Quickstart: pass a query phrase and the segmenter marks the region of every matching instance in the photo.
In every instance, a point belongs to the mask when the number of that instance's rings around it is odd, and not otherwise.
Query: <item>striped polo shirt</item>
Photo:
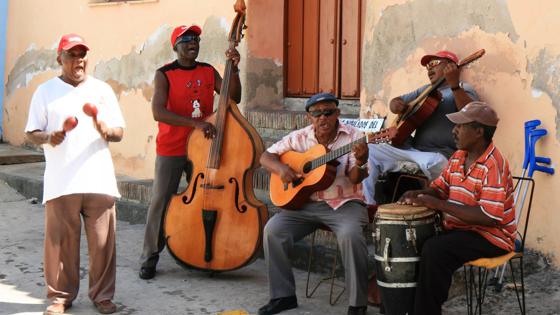
[[[444,229],[472,230],[480,234],[494,245],[509,251],[513,250],[516,230],[513,187],[512,178],[507,161],[492,142],[485,151],[465,172],[464,166],[467,152],[463,150],[456,151],[451,157],[447,166],[439,177],[431,183],[431,187],[437,191],[442,199],[446,199],[450,202],[461,205],[474,206],[478,205],[483,213],[499,223],[494,227],[469,224],[454,216],[444,212]]]

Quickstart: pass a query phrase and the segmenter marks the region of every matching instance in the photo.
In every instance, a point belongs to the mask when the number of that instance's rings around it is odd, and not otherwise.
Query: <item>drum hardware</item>
[[[405,229],[406,239],[413,247],[415,251],[416,254],[418,254],[418,251],[416,241],[416,229],[412,227],[412,225],[408,222],[407,221],[409,228]]]
[[[437,211],[434,217],[435,223],[435,227],[436,235],[438,235],[442,233],[443,231],[443,225],[442,221],[443,221],[442,215],[438,212]]]
[[[390,272],[391,272],[392,269],[388,258],[389,252],[390,243],[391,239],[390,238],[386,238],[385,241],[385,245],[383,253],[383,261],[385,264],[385,271]]]
[[[377,247],[379,246],[380,236],[380,231],[379,227],[376,226],[375,230],[376,231],[372,233],[372,236],[375,242],[375,246]]]

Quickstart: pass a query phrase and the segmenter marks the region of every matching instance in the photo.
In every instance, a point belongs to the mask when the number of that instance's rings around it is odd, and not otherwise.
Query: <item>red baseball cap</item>
[[[440,51],[435,54],[431,54],[423,56],[421,60],[421,65],[424,66],[429,62],[434,59],[441,58],[447,59],[453,61],[456,65],[459,61],[457,57],[454,53],[453,53],[449,51]]]
[[[188,31],[191,31],[198,35],[202,34],[202,29],[197,25],[192,24],[194,25],[188,26],[182,25],[175,28],[172,33],[171,38],[172,47],[175,47],[176,42],[178,37],[179,37]]]
[[[90,50],[89,46],[86,44],[84,39],[80,36],[76,34],[67,34],[62,36],[59,43],[57,51],[58,54],[60,54],[62,50],[66,51],[76,46],[83,46],[86,50]]]

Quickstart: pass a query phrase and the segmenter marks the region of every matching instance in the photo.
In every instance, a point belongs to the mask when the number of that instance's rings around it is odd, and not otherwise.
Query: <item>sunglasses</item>
[[[428,69],[431,69],[439,65],[444,61],[440,59],[433,59],[428,62],[425,67]]]
[[[308,113],[313,117],[317,118],[324,114],[325,117],[329,117],[336,113],[337,113],[337,109],[328,109],[323,111],[319,110],[311,111]]]
[[[183,35],[178,38],[177,43],[184,42],[188,42],[193,41],[200,42],[200,37],[197,35],[189,34],[185,34],[187,35]]]
[[[80,58],[82,59],[86,57],[87,55],[87,51],[85,50],[82,50],[78,51],[62,51],[62,54],[69,58],[74,58],[72,59]]]

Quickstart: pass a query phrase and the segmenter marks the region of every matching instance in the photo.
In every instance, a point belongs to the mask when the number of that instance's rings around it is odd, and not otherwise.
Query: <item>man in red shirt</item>
[[[476,101],[468,104],[460,111],[446,116],[456,125],[453,130],[453,136],[458,149],[451,157],[447,166],[439,177],[432,182],[429,188],[422,190],[409,191],[400,199],[400,203],[425,206],[442,212],[444,232],[428,240],[423,246],[419,271],[418,285],[416,289],[415,315],[428,315],[441,314],[441,306],[447,299],[453,273],[466,262],[483,257],[495,257],[503,255],[513,250],[516,228],[512,178],[509,169],[508,162],[494,145],[492,139],[498,120],[497,113],[485,103]]]
[[[185,172],[188,180],[191,175],[191,166],[186,155],[186,141],[191,131],[195,128],[203,130],[207,138],[214,138],[216,131],[214,126],[203,120],[213,112],[213,104],[214,92],[220,93],[222,78],[213,66],[197,61],[200,46],[199,45],[202,30],[198,25],[184,26],[175,27],[171,36],[171,44],[177,56],[175,61],[160,68],[156,72],[154,80],[155,89],[152,101],[152,109],[154,118],[158,123],[159,131],[156,140],[156,148],[157,154],[155,166],[155,172],[151,202],[148,210],[139,278],[150,279],[155,276],[159,253],[163,250],[165,243],[162,226],[162,217],[165,209],[173,193],[177,193],[178,187],[182,173]],[[230,87],[230,98],[238,103],[241,98],[241,85],[237,66],[241,57],[235,48],[226,50],[226,56],[233,61],[233,74]]]

